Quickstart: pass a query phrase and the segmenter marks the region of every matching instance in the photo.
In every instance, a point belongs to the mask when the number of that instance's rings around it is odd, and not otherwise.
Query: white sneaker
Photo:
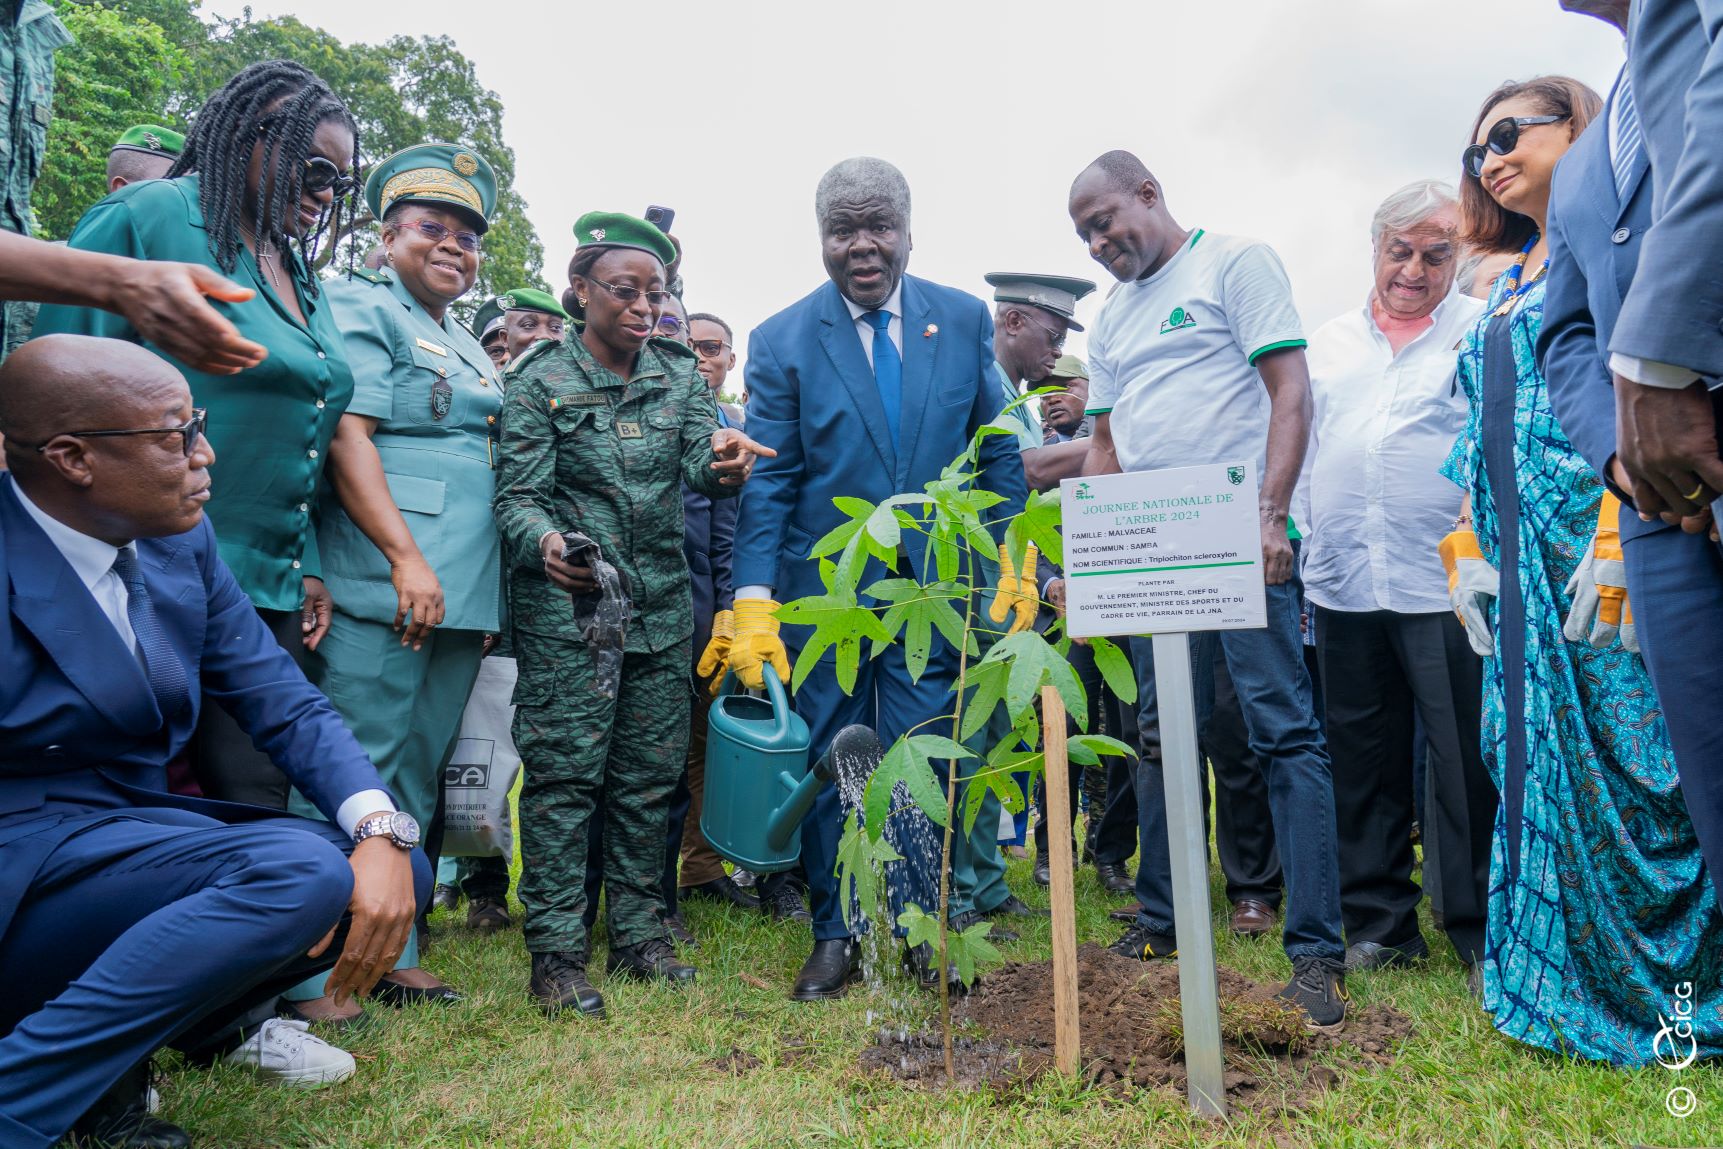
[[[238,1048],[226,1055],[224,1062],[253,1069],[264,1079],[302,1088],[316,1088],[345,1081],[355,1073],[356,1063],[350,1054],[309,1033],[308,1023],[298,1020],[270,1018],[249,1034]]]

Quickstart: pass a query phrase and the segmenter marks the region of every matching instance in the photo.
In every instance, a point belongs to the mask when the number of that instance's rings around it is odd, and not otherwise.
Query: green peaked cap
[[[377,164],[366,178],[364,194],[369,211],[379,220],[396,203],[409,202],[459,209],[471,217],[479,233],[486,231],[497,202],[497,182],[494,170],[486,160],[468,147],[445,143],[426,143],[403,149]]]
[[[1062,354],[1057,360],[1055,366],[1047,378],[1058,379],[1090,378],[1089,371],[1083,360],[1073,354]]]
[[[624,213],[612,212],[589,212],[579,218],[573,229],[579,249],[597,246],[631,248],[647,252],[667,266],[675,260],[677,254],[674,246],[666,234],[650,222]]]
[[[163,126],[146,124],[130,127],[118,138],[110,150],[130,150],[176,158],[184,151],[185,140],[183,134]]]
[[[497,297],[496,301],[504,311],[522,310],[540,312],[561,317],[566,320],[573,318],[547,292],[533,288],[527,287],[514,289]]]
[[[502,321],[504,309],[499,298],[494,297],[487,300],[475,311],[470,328],[475,337],[482,343],[486,335],[490,333],[493,325]]]

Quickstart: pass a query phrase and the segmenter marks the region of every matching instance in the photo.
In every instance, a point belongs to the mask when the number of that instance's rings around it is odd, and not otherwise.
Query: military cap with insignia
[[[1049,374],[1048,379],[1086,379],[1090,378],[1087,366],[1080,358],[1071,354],[1063,354],[1058,358],[1053,369]]]
[[[500,329],[504,319],[504,309],[500,297],[494,297],[484,302],[475,312],[470,328],[482,345],[487,336]]]
[[[372,214],[380,220],[396,203],[420,203],[432,206],[458,209],[470,216],[479,234],[486,231],[497,202],[497,180],[492,166],[471,149],[449,143],[426,143],[400,150],[375,166],[365,181],[365,200]]]
[[[110,151],[134,151],[177,158],[184,149],[185,140],[181,133],[158,125],[138,125],[128,128],[116,141]]]
[[[1000,303],[1020,303],[1035,306],[1066,319],[1070,329],[1081,332],[1085,329],[1075,321],[1075,304],[1095,290],[1097,285],[1092,281],[1083,278],[1027,273],[990,273],[985,276],[986,282],[995,288],[994,301]]]
[[[677,251],[669,237],[655,225],[643,219],[619,212],[589,212],[578,219],[573,230],[580,249],[598,246],[638,249],[652,255],[667,266],[677,258]]]
[[[532,288],[517,288],[498,296],[496,301],[504,312],[520,310],[539,312],[568,319],[573,318],[546,292]]]

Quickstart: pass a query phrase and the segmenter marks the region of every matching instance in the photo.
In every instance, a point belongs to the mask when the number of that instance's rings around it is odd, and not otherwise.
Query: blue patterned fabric
[[[1483,342],[1491,314],[1504,298],[1500,279],[1489,308],[1461,345],[1457,376],[1470,401],[1469,418],[1442,472],[1470,495],[1480,551],[1498,569],[1504,532],[1518,532],[1518,570],[1503,572],[1503,582],[1517,578],[1523,610],[1496,609],[1497,654],[1485,660],[1482,751],[1499,789],[1504,786],[1508,722],[1523,722],[1527,763],[1519,826],[1506,825],[1506,802],[1498,811],[1493,846],[1484,967],[1484,1004],[1501,1033],[1553,1051],[1625,1066],[1653,1063],[1655,1036],[1675,1014],[1677,987],[1690,982],[1700,1055],[1723,1054],[1723,922],[1680,791],[1665,725],[1643,661],[1617,644],[1603,650],[1567,642],[1560,631],[1572,602],[1564,590],[1595,529],[1603,487],[1559,427],[1532,352],[1543,320],[1543,284],[1538,281],[1519,299],[1509,324],[1516,377],[1512,459],[1519,495],[1516,506],[1497,507],[1483,461]],[[1525,657],[1512,667],[1502,665],[1502,627],[1523,627]],[[1524,674],[1524,716],[1505,713],[1504,674]],[[1688,1046],[1665,1035],[1659,1052],[1680,1058]],[[1518,873],[1510,872],[1507,835],[1518,834]]]

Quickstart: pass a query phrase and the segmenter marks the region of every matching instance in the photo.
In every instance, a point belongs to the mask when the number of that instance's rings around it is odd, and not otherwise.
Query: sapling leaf
[[[1041,553],[1054,565],[1063,565],[1059,491],[1055,488],[1049,492],[1031,491],[1026,501],[1025,510],[1012,519],[1012,529],[1016,535],[1036,544]]]
[[[1001,958],[1000,951],[985,937],[992,927],[992,922],[980,921],[961,932],[948,931],[946,939],[947,960],[956,970],[964,985],[972,985],[975,981],[978,965],[985,962],[994,962]]]
[[[1118,645],[1109,639],[1100,636],[1088,639],[1097,666],[1107,686],[1120,701],[1129,704],[1137,702],[1138,685],[1130,659]]]
[[[1073,736],[1067,743],[1068,755],[1071,761],[1085,766],[1098,765],[1101,756],[1127,756],[1131,752],[1125,743],[1105,735],[1091,734]]]
[[[835,593],[795,600],[778,609],[777,616],[783,622],[815,626],[797,659],[792,676],[792,689],[797,690],[827,649],[835,650],[837,680],[847,695],[853,691],[859,668],[862,640],[889,638],[879,618],[870,610],[856,603],[853,591]]]
[[[905,942],[911,948],[924,944],[933,944],[937,942],[939,931],[939,922],[937,918],[927,913],[914,903],[908,903],[897,919],[897,924],[907,931]]]
[[[970,758],[975,755],[959,744],[937,735],[902,736],[892,746],[869,780],[862,800],[869,834],[878,840],[890,807],[892,788],[901,780],[915,804],[930,820],[943,827],[949,822],[944,790],[937,778],[929,756],[936,754],[941,758]],[[938,771],[939,778],[945,778],[945,769],[942,765]]]
[[[960,735],[967,741],[986,725],[996,707],[1004,698],[1010,666],[1004,660],[984,661],[970,666],[966,678],[973,691],[964,709]]]

